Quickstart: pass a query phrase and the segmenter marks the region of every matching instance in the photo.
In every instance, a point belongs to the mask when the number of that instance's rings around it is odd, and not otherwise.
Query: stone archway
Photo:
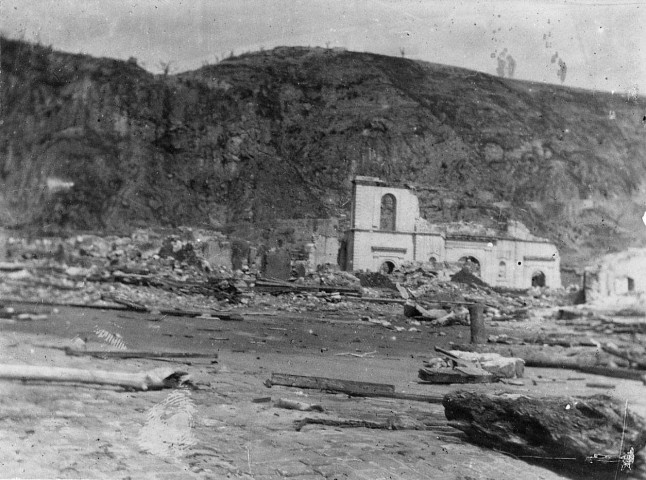
[[[386,261],[381,264],[381,265],[379,269],[379,272],[383,274],[390,274],[394,271],[395,267],[395,264],[391,261]]]
[[[541,271],[537,271],[532,274],[531,281],[531,286],[534,287],[545,287],[546,285],[546,278],[545,274]]]
[[[458,260],[458,264],[460,268],[466,270],[470,273],[478,277],[482,276],[481,275],[481,266],[480,262],[476,257],[470,256],[463,256]]]

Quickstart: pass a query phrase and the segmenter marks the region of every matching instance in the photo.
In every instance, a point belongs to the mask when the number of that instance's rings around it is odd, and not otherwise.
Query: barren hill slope
[[[424,215],[431,221],[477,221],[492,225],[513,218],[523,221],[537,234],[554,239],[562,249],[567,263],[589,255],[644,243],[643,224],[637,222],[646,206],[646,100],[517,81],[456,68],[379,55],[315,48],[282,48],[239,56],[195,71],[172,75],[152,75],[133,63],[63,53],[35,45],[2,38],[1,48],[0,207],[3,223],[36,224],[88,229],[154,225],[188,225],[221,227],[230,223],[259,222],[279,218],[326,217],[348,212],[351,177],[358,174],[417,184]]]

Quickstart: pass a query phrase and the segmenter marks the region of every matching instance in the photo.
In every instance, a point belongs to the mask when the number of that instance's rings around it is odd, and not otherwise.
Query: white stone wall
[[[445,239],[439,234],[426,234],[418,233],[414,235],[416,247],[414,260],[425,262],[429,262],[432,256],[437,261],[444,261],[446,256],[445,249]]]
[[[446,242],[446,254],[445,261],[455,263],[463,257],[472,257],[479,261],[480,267],[480,275],[482,280],[491,285],[495,284],[491,283],[495,278],[496,273],[494,265],[497,265],[493,252],[493,248],[488,246],[488,242],[457,240],[448,239]]]
[[[311,245],[310,260],[313,269],[318,265],[324,265],[326,264],[337,265],[337,258],[340,246],[338,238],[332,236],[314,235],[314,241]]]
[[[380,226],[381,210],[381,201],[383,196],[389,194],[393,195],[396,200],[396,230],[400,232],[413,232],[415,228],[415,224],[416,220],[419,216],[419,206],[417,197],[407,189],[369,185],[356,184],[356,193],[354,210],[353,227],[357,229],[370,230],[379,230]]]
[[[353,235],[353,243],[352,270],[360,270],[377,271],[384,262],[390,261],[398,268],[404,261],[413,261],[413,246],[412,235],[395,233],[396,232],[370,231],[355,231]]]
[[[500,286],[507,286],[511,288],[530,288],[532,275],[537,272],[545,273],[546,286],[553,288],[561,288],[560,265],[560,258],[555,245],[547,242],[524,241],[507,239],[499,239],[496,243],[494,251],[495,255],[493,268],[495,272],[495,278],[488,284]],[[500,278],[500,261],[505,261],[507,273],[506,278]]]

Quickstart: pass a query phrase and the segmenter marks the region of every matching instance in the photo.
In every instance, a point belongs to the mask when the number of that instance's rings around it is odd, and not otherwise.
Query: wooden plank
[[[644,381],[646,374],[642,371],[616,367],[609,367],[582,365],[575,362],[540,360],[524,358],[526,367],[546,368],[565,369],[569,369],[585,373],[605,376],[613,378],[620,378],[640,381]]]
[[[431,430],[444,433],[451,433],[457,430],[449,426],[448,422],[443,422],[403,421],[399,416],[394,416],[382,422],[378,421],[360,419],[328,418],[317,418],[305,417],[294,422],[295,429],[299,431],[305,426],[310,424],[343,428],[361,428],[391,430]]]
[[[187,373],[168,368],[163,368],[136,373],[69,368],[23,365],[0,365],[0,379],[27,381],[38,381],[61,382],[108,385],[125,387],[129,389],[140,390],[159,389],[177,386],[185,381]]]
[[[100,351],[76,350],[69,347],[65,347],[66,354],[70,356],[91,356],[99,358],[118,358],[122,359],[133,358],[205,358],[218,359],[218,353],[179,352],[160,351],[154,352],[156,351]]]
[[[437,384],[454,384],[477,383],[492,383],[498,379],[489,372],[478,368],[458,367],[452,368],[421,368],[418,372],[418,376],[422,381]]]
[[[218,319],[226,321],[243,321],[244,317],[240,314],[236,313],[215,311],[198,311],[180,310],[160,309],[159,311],[161,315],[184,317],[201,317]]]
[[[307,388],[333,391],[337,392],[346,393],[350,395],[363,396],[367,394],[390,394],[395,392],[394,385],[356,381],[326,378],[322,377],[294,375],[279,373],[272,373],[271,384],[303,388]]]
[[[0,303],[4,304],[8,304],[12,303],[28,305],[49,306],[60,307],[81,308],[107,310],[124,311],[136,311],[142,313],[148,313],[151,311],[150,307],[146,307],[132,302],[132,306],[126,306],[127,304],[121,299],[121,304],[110,304],[106,305],[86,304],[67,302],[33,301],[17,298],[0,298]],[[182,310],[162,309],[158,310],[161,315],[187,317],[209,316],[223,320],[234,321],[241,321],[245,318],[240,314],[231,312],[209,311],[198,311]],[[106,297],[106,301],[116,302],[112,297]]]
[[[344,393],[351,396],[366,397],[379,397],[442,404],[443,395],[431,395],[396,392],[393,385],[387,384],[382,384],[307,376],[303,376],[278,373],[272,373],[272,378],[264,383],[268,386],[277,385],[292,387],[325,390],[338,393]]]
[[[0,298],[0,303],[5,304],[17,304],[41,306],[63,307],[108,310],[125,311],[130,310],[124,306],[111,304],[106,305],[86,304],[71,302],[34,301],[12,297],[7,297],[5,298]]]

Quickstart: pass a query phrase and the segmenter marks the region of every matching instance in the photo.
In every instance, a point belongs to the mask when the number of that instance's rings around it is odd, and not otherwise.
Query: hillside
[[[348,213],[351,178],[357,174],[416,184],[420,190],[421,206],[428,221],[478,221],[492,226],[511,218],[522,220],[537,235],[549,237],[561,247],[566,264],[603,252],[643,244],[646,237],[640,220],[646,203],[646,152],[645,99],[511,80],[457,68],[371,54],[316,48],[283,48],[247,54],[177,75],[152,75],[131,62],[68,54],[14,40],[1,39],[0,223],[75,229],[125,229],[129,227],[187,225],[218,228],[245,223],[263,223],[279,218],[322,218]]]

